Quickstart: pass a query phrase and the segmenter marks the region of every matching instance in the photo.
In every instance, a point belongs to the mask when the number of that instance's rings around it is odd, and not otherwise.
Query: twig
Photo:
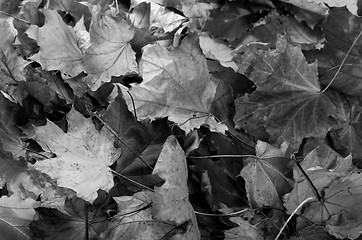
[[[279,240],[278,239],[282,233],[284,229],[292,218],[301,207],[308,202],[315,199],[314,197],[310,197],[306,199],[303,202],[298,205],[298,206],[289,217],[280,230],[278,234],[275,239],[275,240]]]
[[[118,176],[124,179],[137,186],[141,188],[142,189],[146,189],[152,192],[153,192],[155,191],[151,188],[149,188],[149,187],[137,182],[113,170],[110,171],[112,172]]]
[[[340,71],[342,67],[343,67],[346,60],[353,48],[354,47],[361,36],[362,34],[362,29],[356,38],[347,52],[345,56],[335,74],[329,83],[320,93],[321,94],[323,94],[330,86],[336,78]]]
[[[30,25],[30,22],[27,21],[20,18],[7,13],[2,11],[0,11],[0,14],[7,15],[5,16],[13,17],[13,18],[18,20],[22,22]]]

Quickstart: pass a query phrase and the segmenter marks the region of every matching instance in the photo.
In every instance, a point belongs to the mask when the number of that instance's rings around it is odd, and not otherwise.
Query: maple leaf
[[[248,123],[261,126],[265,126],[272,139],[279,144],[286,140],[294,149],[298,149],[301,142],[304,137],[324,137],[329,129],[328,116],[332,115],[335,111],[335,106],[326,93],[322,94],[317,76],[317,67],[316,63],[310,64],[307,63],[299,47],[294,47],[288,44],[285,37],[280,36],[276,50],[260,50],[252,48],[248,48],[244,53],[236,56],[236,61],[239,66],[239,72],[245,75],[256,84],[257,88],[255,92],[249,95],[236,99],[235,105],[236,113],[234,120],[237,126],[248,130]]]
[[[182,129],[188,131],[203,124],[207,124],[214,130],[224,132],[226,127],[216,121],[211,113],[212,100],[213,102],[217,85],[213,80],[207,69],[206,60],[198,47],[198,43],[191,37],[186,37],[182,42],[179,48],[175,50],[169,50],[157,44],[151,45],[144,47],[142,57],[140,61],[140,71],[144,81],[140,84],[131,88],[129,92],[133,95],[133,100],[129,95],[124,87],[121,88],[129,109],[133,109],[134,102],[137,117],[141,119],[148,118],[167,117],[171,120],[179,124]]]
[[[21,102],[26,95],[25,91],[19,86],[19,82],[26,81],[25,77],[23,73],[24,69],[29,63],[22,58],[14,46],[14,40],[16,35],[16,31],[13,26],[10,19],[6,19],[0,18],[0,34],[1,32],[0,47],[0,90],[10,95],[14,102]]]
[[[0,199],[0,227],[2,230],[2,238],[7,239],[30,239],[31,235],[27,227],[31,221],[35,218],[36,213],[34,208],[39,207],[40,203],[30,198],[23,199],[19,190],[17,192],[13,193],[10,197],[6,196],[2,196]]]
[[[67,78],[76,76],[84,70],[83,59],[83,55],[81,49],[79,48],[75,30],[65,24],[63,20],[56,10],[44,9],[43,12],[45,16],[45,23],[43,27],[39,28],[36,38],[37,42],[40,47],[39,53],[31,57],[31,59],[38,62],[46,70],[60,70]]]
[[[109,166],[115,162],[119,156],[119,151],[113,147],[114,136],[106,129],[102,129],[99,133],[95,128],[91,120],[85,118],[78,112],[73,109],[67,114],[68,126],[68,130],[66,134],[54,123],[48,121],[46,125],[41,127],[35,127],[35,139],[44,149],[48,150],[58,155],[54,158],[36,162],[33,166],[36,170],[45,173],[57,181],[59,186],[69,188],[77,192],[77,195],[87,201],[92,202],[96,199],[98,189],[108,191],[114,186],[112,173]]]
[[[256,148],[256,158],[248,159],[250,162],[241,170],[240,175],[246,180],[246,188],[250,204],[255,207],[259,207],[270,206],[279,208],[282,206],[281,197],[292,190],[292,181],[285,176],[288,171],[288,165],[289,159],[285,156],[288,146],[286,143],[282,144],[280,149],[274,147],[265,142],[258,141]]]
[[[92,17],[92,21],[90,31],[90,37],[91,45],[86,51],[84,57],[85,70],[90,75],[90,79],[87,82],[92,90],[96,90],[103,82],[109,82],[112,76],[117,76],[124,75],[128,73],[138,72],[135,57],[135,52],[133,51],[129,42],[134,38],[134,31],[122,16],[112,16],[110,9],[104,13],[101,12],[100,6],[93,5],[91,9]]]
[[[139,173],[150,172],[156,161],[162,148],[162,146],[166,139],[171,133],[168,123],[166,119],[158,119],[152,122],[147,119],[139,123],[134,117],[132,113],[128,111],[127,106],[123,98],[122,91],[118,88],[118,94],[114,101],[108,106],[107,111],[101,118],[118,134],[116,143],[122,150],[122,154],[117,161],[116,171],[125,174],[139,175]]]
[[[114,197],[114,199],[117,203],[118,209],[118,213],[111,221],[107,229],[103,232],[101,236],[111,240],[137,240],[158,239],[162,239],[162,237],[170,237],[176,234],[178,230],[177,227],[167,223],[157,221],[153,219],[151,206],[154,193],[147,191],[142,191],[129,196]]]
[[[354,227],[348,224],[358,221],[359,223],[361,220],[360,213],[362,209],[360,198],[362,186],[362,181],[361,174],[357,172],[352,173],[346,176],[332,178],[332,175],[325,173],[325,176],[328,176],[330,181],[321,181],[319,180],[322,174],[314,174],[310,176],[313,183],[318,190],[324,193],[321,201],[313,201],[304,211],[303,216],[315,223],[327,223],[330,227],[331,231],[330,232],[336,236],[342,236],[346,234],[345,232],[348,228],[350,229]],[[337,221],[341,214],[343,214],[344,221]],[[298,190],[292,190],[295,191],[304,191],[303,187],[299,187]],[[288,201],[286,207],[290,210],[289,208]],[[304,197],[298,199],[302,200]],[[309,186],[305,185],[304,188]],[[327,180],[325,177],[323,180]]]
[[[297,167],[294,170],[296,182],[294,188],[290,194],[285,206],[288,210],[288,212],[292,212],[301,202],[310,197],[316,198],[307,205],[306,209],[301,213],[303,218],[318,224],[326,224],[330,227],[329,232],[336,236],[347,236],[348,234],[356,234],[359,230],[355,223],[361,221],[360,215],[361,209],[361,203],[357,200],[361,194],[362,184],[360,172],[354,169],[351,156],[344,158],[339,156],[325,146],[311,151],[299,165],[305,170],[302,176]],[[308,174],[308,181],[305,174]]]
[[[154,198],[152,206],[152,214],[154,219],[158,221],[170,223],[178,226],[186,222],[190,221],[190,225],[180,239],[200,239],[200,234],[197,225],[196,217],[193,208],[188,199],[187,174],[186,158],[182,149],[173,135],[172,135],[167,138],[154,169],[153,173],[158,175],[166,181],[162,186],[154,188]]]
[[[102,209],[98,207],[94,210],[94,206],[88,206],[87,208],[88,203],[81,199],[75,197],[65,202],[65,212],[62,212],[55,209],[41,207],[36,209],[36,211],[39,217],[36,221],[31,222],[30,227],[34,236],[38,239],[52,239],[56,240],[67,239],[85,239],[87,235],[91,239],[99,239],[99,234],[106,228],[108,221],[108,216]]]

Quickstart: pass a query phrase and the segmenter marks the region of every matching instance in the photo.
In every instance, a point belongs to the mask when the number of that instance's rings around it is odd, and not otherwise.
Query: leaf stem
[[[199,159],[217,158],[226,158],[226,157],[230,158],[234,158],[249,157],[256,158],[256,156],[252,155],[212,155],[210,156],[187,156],[188,158]]]
[[[318,201],[322,201],[322,198],[319,193],[317,189],[307,174],[296,159],[293,156],[293,159],[299,169],[305,177],[314,191],[316,196],[318,200]]]
[[[135,119],[138,120],[137,118],[137,114],[135,106],[134,99],[131,93],[129,92],[131,91],[127,91],[127,92],[129,95],[132,101],[133,108],[134,114]]]
[[[18,17],[12,15],[8,13],[4,12],[0,10],[0,14],[2,14],[13,18],[18,20],[22,22],[30,25],[31,23]]]
[[[341,68],[346,64],[344,64],[346,60],[353,48],[354,47],[361,36],[362,34],[362,29],[350,47],[340,65],[335,74],[329,83],[320,93],[323,94],[330,86],[336,78],[337,76],[341,70]]]
[[[316,198],[312,197],[310,197],[306,199],[298,205],[298,206],[289,217],[280,230],[278,234],[275,239],[275,240],[279,240],[278,239],[282,233],[284,229],[290,221],[292,218],[301,207],[308,202],[313,200]]]

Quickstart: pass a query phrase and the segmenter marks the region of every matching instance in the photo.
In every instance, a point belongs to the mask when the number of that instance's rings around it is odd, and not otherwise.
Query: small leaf
[[[282,144],[280,149],[274,147],[262,141],[258,141],[256,148],[256,157],[248,159],[250,162],[241,170],[240,175],[246,180],[246,188],[250,204],[254,207],[260,207],[269,206],[279,208],[282,206],[281,197],[292,190],[292,181],[285,176],[288,171],[288,165],[289,159],[285,155],[288,146],[286,143]]]

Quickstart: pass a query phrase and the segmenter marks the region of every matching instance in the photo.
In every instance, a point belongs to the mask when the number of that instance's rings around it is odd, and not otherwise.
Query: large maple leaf
[[[119,156],[119,151],[113,147],[114,137],[106,128],[98,132],[90,119],[86,119],[78,112],[73,109],[67,114],[68,126],[68,130],[66,134],[56,125],[48,120],[47,125],[40,127],[35,127],[35,140],[41,145],[43,149],[51,151],[57,155],[57,157],[36,162],[33,167],[37,170],[47,174],[52,178],[56,180],[59,186],[69,188],[77,192],[78,196],[90,202],[96,199],[98,189],[102,189],[108,192],[113,186],[113,176],[109,166],[115,162]]]
[[[86,51],[84,57],[85,70],[90,76],[88,83],[91,89],[95,90],[100,86],[102,82],[109,82],[112,76],[118,76],[128,74],[126,73],[138,72],[135,57],[135,52],[133,51],[129,42],[134,38],[134,31],[122,16],[112,16],[110,9],[104,13],[103,13],[98,5],[94,5],[91,9],[92,15],[92,21],[90,31],[91,46]]]
[[[317,63],[308,64],[305,59],[299,47],[295,47],[288,44],[286,38],[281,36],[278,41],[276,50],[261,50],[253,48],[249,48],[241,54],[237,55],[236,60],[239,66],[239,72],[245,75],[256,84],[257,88],[255,92],[247,96],[236,99],[236,113],[234,120],[237,126],[248,130],[249,126],[265,126],[268,132],[277,143],[287,141],[294,149],[298,149],[301,142],[304,137],[324,137],[329,129],[328,117],[334,113],[335,107],[327,95],[322,93],[320,87],[317,76]]]
[[[179,48],[173,50],[169,50],[157,44],[145,46],[140,63],[140,71],[143,78],[144,82],[131,88],[132,99],[126,89],[122,88],[123,93],[129,109],[133,109],[133,102],[135,107],[136,115],[142,119],[146,118],[167,117],[172,121],[178,123],[180,127],[187,131],[204,124],[208,124],[210,128],[219,131],[225,131],[225,127],[221,124],[216,122],[211,112],[211,107],[216,91],[217,86],[208,71],[205,58],[193,37],[186,37],[182,42]]]

